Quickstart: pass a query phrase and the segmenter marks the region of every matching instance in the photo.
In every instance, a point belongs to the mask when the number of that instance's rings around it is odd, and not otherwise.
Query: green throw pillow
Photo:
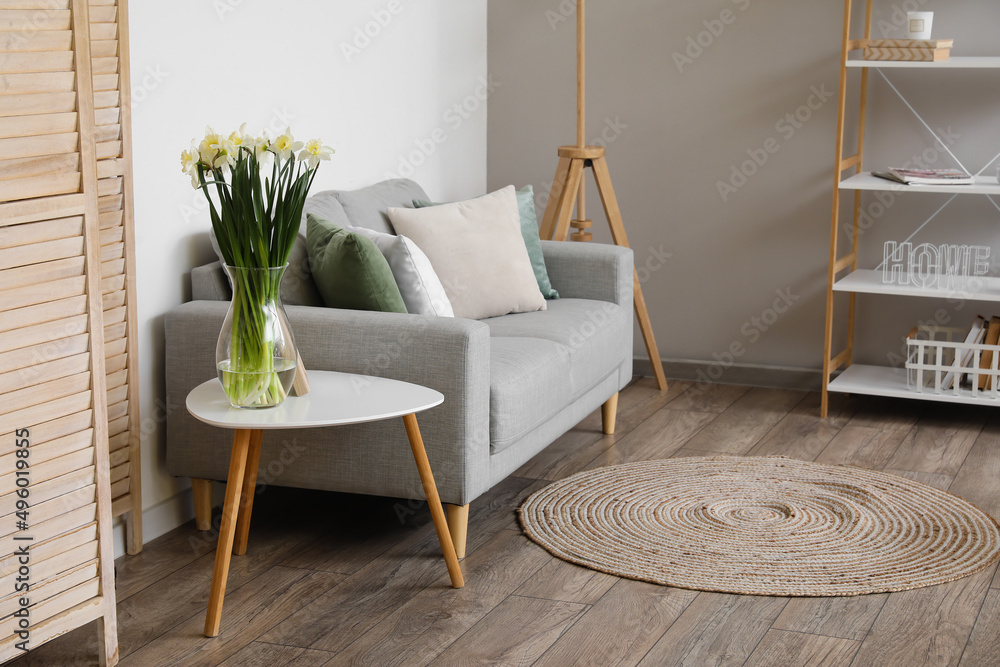
[[[559,299],[559,294],[552,286],[548,276],[540,243],[538,224],[534,204],[533,186],[529,185],[516,191],[521,227],[521,231],[539,290],[546,299]],[[415,199],[411,202],[415,208],[420,208],[438,205],[443,202],[431,202],[423,200]]]
[[[405,305],[388,263],[373,241],[359,234],[354,233],[310,213],[307,217],[306,244],[313,278],[326,306],[337,308],[407,313]]]

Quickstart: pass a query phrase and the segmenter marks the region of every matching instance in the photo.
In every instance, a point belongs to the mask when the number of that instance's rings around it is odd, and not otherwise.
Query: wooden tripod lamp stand
[[[573,241],[590,241],[593,236],[588,230],[594,223],[586,217],[586,189],[582,174],[585,168],[592,168],[614,243],[619,246],[629,247],[625,230],[605,158],[605,149],[601,146],[587,146],[585,136],[585,0],[577,1],[577,142],[575,146],[562,146],[558,148],[559,160],[553,185],[540,228],[541,239],[565,241],[571,226],[576,230],[571,237]],[[637,273],[634,273],[634,307],[658,387],[662,391],[667,390],[667,383]],[[578,218],[571,219],[575,200]]]

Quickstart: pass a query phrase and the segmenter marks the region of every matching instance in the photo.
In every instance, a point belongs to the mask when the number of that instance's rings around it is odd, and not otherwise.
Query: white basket
[[[994,399],[1000,398],[1000,371],[1000,345],[968,344],[964,342],[968,333],[965,329],[931,326],[919,326],[915,337],[907,338],[908,355],[906,364],[908,388],[916,392]],[[986,352],[992,352],[989,368],[981,368],[982,355]],[[986,388],[979,389],[981,377],[986,377]]]

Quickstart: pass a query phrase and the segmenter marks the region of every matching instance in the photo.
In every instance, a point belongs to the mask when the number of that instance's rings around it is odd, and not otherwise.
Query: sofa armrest
[[[214,301],[226,301],[231,299],[231,289],[220,260],[206,265],[193,268],[191,272],[192,300],[197,301],[201,300]]]
[[[630,306],[633,299],[633,253],[631,249],[608,244],[573,242],[547,241],[541,243],[547,271],[551,282],[562,298],[580,298],[612,302],[616,304]]]
[[[297,346],[307,370],[329,370],[386,377],[416,383],[437,390],[446,397],[442,405],[420,414],[420,426],[443,501],[462,505],[489,488],[489,370],[490,342],[488,325],[473,320],[299,306],[285,306]],[[215,375],[215,343],[230,303],[224,301],[190,301],[170,311],[165,318],[167,404],[183,407],[188,391]],[[418,497],[416,478],[402,429],[389,440],[376,427],[367,438],[362,431],[334,430],[321,437],[346,438],[333,453],[370,466],[405,455],[399,468],[356,479],[332,481],[330,487],[298,481],[286,471],[284,485],[404,497]],[[176,410],[167,419],[167,464],[171,474],[224,480],[228,448],[223,446],[205,455],[207,430],[198,427],[184,410]]]

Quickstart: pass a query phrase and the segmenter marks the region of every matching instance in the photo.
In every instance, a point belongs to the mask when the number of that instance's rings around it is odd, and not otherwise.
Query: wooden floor
[[[936,665],[987,666],[1000,664],[1000,580],[996,567],[950,584],[898,593],[844,598],[771,598],[696,592],[619,579],[558,561],[521,535],[513,511],[527,495],[551,481],[586,468],[646,459],[711,454],[780,455],[833,464],[847,463],[892,472],[958,494],[995,516],[1000,516],[1000,414],[992,409],[835,395],[829,420],[819,420],[817,393],[675,382],[665,395],[644,378],[621,393],[617,435],[601,436],[599,414],[592,415],[472,506],[464,590],[451,590],[427,508],[395,500],[270,488],[258,495],[248,555],[234,558],[219,638],[201,636],[213,563],[214,535],[196,531],[192,522],[146,545],[141,555],[118,559],[118,618],[122,666],[208,665],[305,667],[317,665],[650,665],[903,666]],[[83,627],[9,664],[18,666],[96,664],[96,631]]]

